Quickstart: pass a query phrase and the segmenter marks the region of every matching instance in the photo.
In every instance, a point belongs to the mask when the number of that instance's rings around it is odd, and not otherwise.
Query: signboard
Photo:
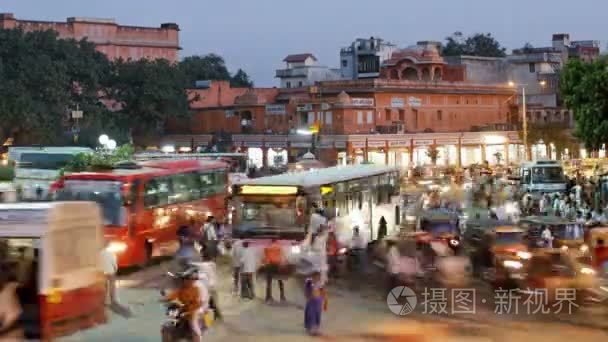
[[[461,140],[463,145],[466,144],[481,144],[481,139],[479,138],[462,138]]]
[[[82,119],[83,117],[83,111],[79,110],[74,110],[76,111],[72,111],[71,114],[73,119]]]
[[[265,146],[271,148],[286,148],[287,146],[286,142],[265,142]]]
[[[404,140],[400,141],[389,141],[389,146],[392,147],[409,147],[410,145],[410,141],[408,140]]]
[[[439,145],[458,145],[459,143],[459,139],[437,139],[436,142]]]
[[[327,142],[322,142],[318,144],[318,147],[321,148],[333,148],[333,143],[330,141],[325,141]]]
[[[422,104],[422,99],[414,97],[409,97],[408,99],[408,103],[410,107],[420,107]]]
[[[374,105],[374,99],[372,98],[351,98],[351,103],[353,106],[366,107],[373,107]]]
[[[414,140],[414,146],[429,146],[434,144],[434,140],[430,139],[428,140]]]
[[[391,100],[391,107],[394,108],[404,108],[405,106],[405,101],[403,98],[397,97],[393,97]]]
[[[292,142],[291,145],[291,147],[296,148],[308,148],[312,147],[312,146],[311,142]]]
[[[368,141],[367,146],[368,144],[368,147],[378,148],[382,148],[386,147],[386,142],[384,141]]]
[[[351,142],[351,146],[354,148],[365,148],[366,144],[365,141],[353,141],[355,142]]]
[[[327,103],[322,103],[321,106],[321,110],[328,110],[330,109],[330,105]]]
[[[261,142],[243,142],[243,146],[248,147],[259,148],[263,147],[263,143]]]
[[[225,110],[225,117],[227,118],[234,117],[235,115],[235,111],[233,110]]]
[[[286,113],[286,106],[283,104],[267,104],[266,107],[266,113],[270,115],[285,115]]]
[[[313,104],[302,104],[297,106],[297,111],[312,111],[313,106],[311,105]]]
[[[346,148],[346,142],[342,141],[336,141],[334,146],[337,148],[342,148],[342,149]]]

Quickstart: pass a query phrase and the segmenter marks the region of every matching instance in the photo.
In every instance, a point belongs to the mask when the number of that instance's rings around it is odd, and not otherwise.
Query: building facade
[[[370,39],[357,39],[348,47],[342,48],[340,52],[340,74],[342,79],[350,79],[352,80],[370,78],[375,78],[379,77],[382,64],[391,57],[397,46],[378,38],[371,37]]]
[[[276,76],[280,81],[280,88],[299,88],[311,86],[318,82],[332,80],[340,79],[339,71],[323,66],[317,64],[317,58],[313,55],[309,53],[300,54],[288,55],[283,61],[287,66],[283,69],[276,70]]]
[[[66,22],[37,21],[16,19],[12,13],[0,13],[0,29],[7,29],[20,28],[25,31],[52,30],[58,32],[60,38],[81,40],[85,38],[97,46],[97,50],[103,53],[110,59],[138,60],[143,58],[156,59],[164,58],[172,62],[177,62],[179,57],[179,28],[177,24],[171,23],[161,24],[159,28],[128,26],[119,25],[112,19],[84,18],[74,17],[68,18]]]

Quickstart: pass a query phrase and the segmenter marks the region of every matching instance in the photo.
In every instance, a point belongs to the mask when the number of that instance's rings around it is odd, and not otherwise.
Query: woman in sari
[[[326,296],[321,279],[321,273],[317,271],[313,273],[312,277],[308,278],[305,285],[306,304],[305,309],[305,317],[304,324],[306,329],[309,334],[314,336],[319,335],[322,313],[324,309]]]

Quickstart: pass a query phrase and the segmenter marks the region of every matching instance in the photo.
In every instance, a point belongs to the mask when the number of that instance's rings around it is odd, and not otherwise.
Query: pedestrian
[[[321,273],[321,280],[324,285],[328,280],[328,273],[329,269],[327,253],[327,247],[328,233],[327,226],[321,226],[318,234],[312,236],[311,241],[311,251],[317,255],[318,255],[320,263],[318,266]]]
[[[215,261],[208,255],[203,252],[203,262],[196,266],[199,266],[200,279],[204,282],[209,294],[209,307],[214,310],[214,319],[219,321],[223,320],[223,316],[221,310],[219,306],[219,298],[217,288],[217,267]]]
[[[4,259],[0,259],[0,341],[23,341],[25,337],[24,330],[20,319],[23,312],[17,293],[18,285],[15,267],[11,265]]]
[[[116,281],[117,283],[116,274],[118,269],[117,264],[117,259],[115,254],[108,250],[109,240],[106,240],[105,245],[101,253],[102,268],[106,281],[106,293],[110,300],[110,309],[116,313],[127,318],[132,317],[132,312],[129,307],[120,303],[117,292]]]
[[[244,299],[253,299],[255,296],[255,291],[253,283],[253,278],[257,270],[257,257],[255,251],[249,247],[249,242],[245,241],[243,244],[243,248],[241,254],[240,273],[241,289],[241,297]]]
[[[603,239],[597,239],[596,246],[594,250],[594,263],[596,268],[601,274],[605,274],[608,269],[607,265],[608,259],[608,248],[605,244]]]
[[[552,233],[549,227],[547,226],[545,226],[541,234],[541,239],[543,240],[545,249],[546,248],[553,248],[553,238]]]
[[[284,283],[280,276],[280,272],[282,268],[286,263],[281,246],[276,238],[273,238],[270,245],[264,249],[264,267],[266,275],[266,294],[265,301],[268,303],[274,301],[272,294],[272,287],[273,279],[277,278],[278,282],[281,302],[286,302],[285,294]]]
[[[206,253],[211,256],[214,260],[217,255],[217,249],[218,241],[216,227],[216,222],[214,216],[208,216],[207,221],[203,227],[201,244]]]
[[[367,261],[367,244],[368,246],[367,239],[360,232],[359,226],[353,229],[353,234],[350,247],[352,253],[356,256],[359,269],[362,273],[366,271]]]
[[[306,299],[304,323],[305,328],[308,334],[312,336],[318,336],[320,333],[322,314],[325,308],[326,298],[326,293],[321,280],[321,273],[317,271],[312,274],[312,276],[305,281],[305,293]]]
[[[387,229],[387,222],[384,216],[383,215],[380,219],[379,223],[378,234],[378,240],[380,240],[384,239],[387,235],[388,234]]]
[[[309,233],[313,234],[313,235],[318,233],[320,229],[321,226],[326,225],[327,225],[327,219],[322,215],[322,211],[316,203],[313,203],[313,212],[311,215],[309,229]]]
[[[338,263],[339,245],[335,231],[328,232],[327,245],[327,254],[329,270],[329,274],[335,277],[339,276],[339,267]]]
[[[243,244],[241,240],[235,240],[231,247],[232,264],[233,270],[233,294],[238,295],[239,293],[240,278],[241,268],[241,259]]]

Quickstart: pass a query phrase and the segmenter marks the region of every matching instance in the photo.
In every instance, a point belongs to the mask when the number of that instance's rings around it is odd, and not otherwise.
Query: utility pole
[[[79,125],[79,119],[83,119],[83,111],[79,110],[79,106],[77,103],[76,109],[75,111],[71,111],[71,118],[75,120],[75,124],[72,128],[74,143],[77,144],[80,130]]]

